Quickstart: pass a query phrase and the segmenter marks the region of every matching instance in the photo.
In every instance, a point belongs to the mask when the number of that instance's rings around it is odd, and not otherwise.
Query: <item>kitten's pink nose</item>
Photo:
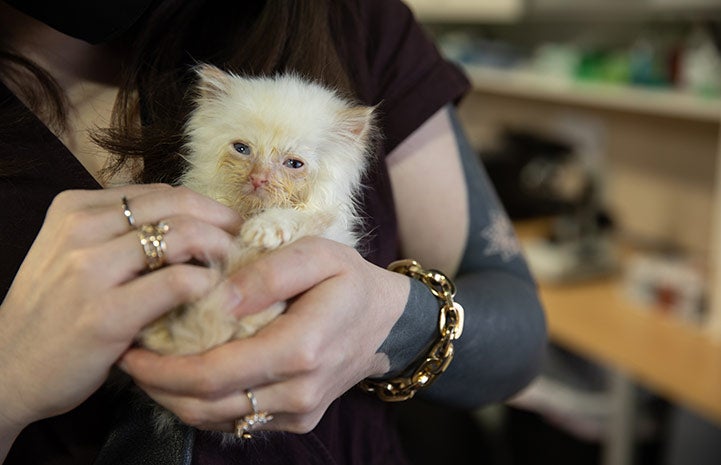
[[[267,184],[268,180],[266,176],[257,174],[251,174],[250,176],[251,182],[255,190],[262,186],[266,184]]]

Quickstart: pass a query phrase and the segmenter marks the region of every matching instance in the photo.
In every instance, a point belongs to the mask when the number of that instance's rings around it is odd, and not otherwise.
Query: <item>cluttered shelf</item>
[[[570,284],[540,284],[540,295],[546,310],[551,341],[558,345],[622,372],[634,381],[673,402],[684,405],[710,420],[721,424],[721,343],[700,326],[631,301],[624,293],[622,279],[616,275]],[[537,225],[520,223],[516,227],[522,240],[532,237],[537,229]]]
[[[721,118],[721,99],[713,98],[706,98],[693,94],[676,90],[644,88],[609,84],[568,80],[544,76],[537,73],[472,65],[463,65],[476,90],[500,95],[591,106],[601,108],[636,112],[710,122],[718,122]]]
[[[721,117],[721,57],[717,52],[716,38],[721,30],[721,23],[704,23],[694,20],[673,22],[641,20],[623,22],[609,21],[598,23],[591,19],[583,21],[534,21],[527,18],[512,25],[480,25],[470,26],[434,24],[428,26],[443,53],[464,68],[478,91],[499,95],[616,110],[628,111],[707,122],[718,122]]]

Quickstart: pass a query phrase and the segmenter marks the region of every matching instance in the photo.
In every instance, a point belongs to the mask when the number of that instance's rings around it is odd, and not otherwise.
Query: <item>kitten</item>
[[[363,174],[368,164],[369,149],[373,133],[373,108],[355,105],[342,98],[335,92],[291,74],[247,78],[227,73],[211,65],[201,65],[198,69],[199,84],[195,107],[186,125],[188,168],[181,178],[181,184],[215,199],[239,212],[244,221],[233,251],[221,268],[225,276],[262,254],[309,235],[318,235],[355,247],[359,238],[357,200]],[[140,345],[163,354],[186,354],[199,353],[229,340],[251,336],[285,310],[285,302],[280,302],[261,312],[237,320],[219,308],[219,297],[212,293],[196,302],[172,311],[143,330],[139,336]]]

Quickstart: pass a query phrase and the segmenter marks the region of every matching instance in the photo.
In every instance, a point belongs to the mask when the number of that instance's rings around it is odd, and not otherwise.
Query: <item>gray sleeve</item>
[[[458,274],[454,281],[457,288],[456,300],[465,308],[465,326],[463,334],[454,344],[455,356],[447,371],[428,388],[417,394],[425,398],[462,407],[475,407],[507,399],[526,385],[538,372],[547,341],[544,313],[538,298],[535,283],[527,267],[511,225],[479,160],[464,136],[453,107],[449,105],[447,109],[451,117],[465,174],[468,191],[470,221],[468,239]],[[422,283],[411,279],[411,288],[404,312],[378,351],[389,355],[392,367],[386,377],[396,376],[422,356],[437,337],[439,303]]]

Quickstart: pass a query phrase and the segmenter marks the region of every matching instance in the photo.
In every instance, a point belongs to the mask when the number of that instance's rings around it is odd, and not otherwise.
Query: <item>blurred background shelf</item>
[[[614,110],[629,111],[701,121],[716,122],[721,121],[721,100],[703,97],[680,91],[664,89],[654,89],[553,78],[519,70],[506,70],[465,64],[464,69],[471,80],[475,90],[500,95],[582,105]]]
[[[518,19],[524,11],[524,5],[523,0],[446,0],[442,1],[434,0],[407,0],[406,2],[420,20],[428,21],[471,22],[475,21],[484,22],[508,22]]]
[[[445,22],[468,23],[474,22],[495,23],[505,23],[521,19],[584,19],[588,18],[621,19],[654,17],[663,20],[676,21],[680,18],[703,18],[721,12],[721,6],[717,0],[578,0],[571,2],[566,0],[405,0],[420,19],[427,22]]]

